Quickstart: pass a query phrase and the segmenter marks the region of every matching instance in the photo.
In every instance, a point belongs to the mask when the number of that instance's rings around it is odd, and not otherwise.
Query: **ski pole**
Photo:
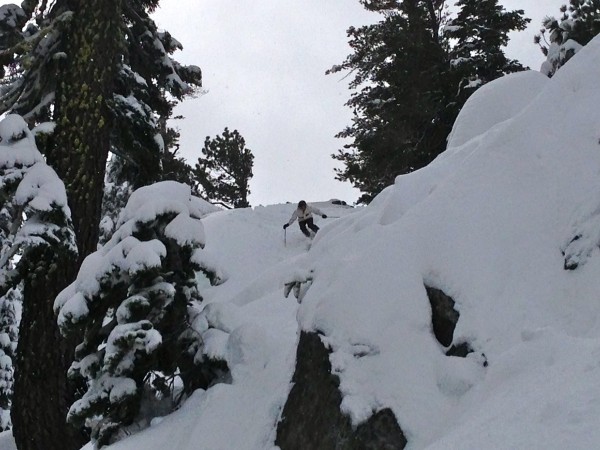
[[[284,229],[284,247],[287,247],[287,238],[286,240],[287,231],[288,230]]]

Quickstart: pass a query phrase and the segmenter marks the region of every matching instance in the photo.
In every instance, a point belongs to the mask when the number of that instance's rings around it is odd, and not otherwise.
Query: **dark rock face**
[[[448,348],[446,352],[447,356],[465,357],[474,351],[468,342],[463,342],[453,343],[454,338],[453,336],[460,314],[454,309],[455,301],[441,290],[433,287],[425,286],[432,310],[432,326],[435,337],[444,347]]]
[[[453,345],[447,350],[446,355],[446,356],[450,356],[465,357],[470,353],[474,352],[473,351],[469,344],[467,342],[463,342],[458,344]]]
[[[354,437],[349,446],[337,448],[346,448],[356,450],[393,450],[402,449],[406,446],[407,441],[391,409],[387,408],[376,413],[365,423],[358,426],[354,433]]]
[[[428,297],[431,305],[432,313],[432,319],[433,331],[437,339],[444,347],[448,347],[452,344],[454,331],[459,318],[459,313],[454,308],[455,303],[453,299],[440,290],[432,287],[425,286]]]
[[[281,422],[278,424],[276,444],[283,450],[400,450],[406,446],[407,441],[391,409],[380,410],[366,422],[353,429],[349,418],[340,411],[341,397],[338,377],[332,374],[328,350],[322,342],[318,334],[302,332],[297,350],[296,369],[292,380],[294,384],[284,408]]]

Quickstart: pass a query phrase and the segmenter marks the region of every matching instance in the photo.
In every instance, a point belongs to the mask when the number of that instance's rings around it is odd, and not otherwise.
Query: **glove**
[[[328,218],[327,217],[327,215],[323,214],[322,217],[324,219]]]
[[[284,230],[288,228],[287,227],[290,225],[287,223],[283,225],[283,228]]]

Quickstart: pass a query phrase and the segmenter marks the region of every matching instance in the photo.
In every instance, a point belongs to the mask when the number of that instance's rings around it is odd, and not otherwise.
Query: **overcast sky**
[[[378,19],[378,15],[366,12],[355,0],[163,0],[155,16],[159,26],[168,30],[183,43],[185,49],[176,56],[182,63],[199,65],[203,71],[203,81],[207,94],[195,99],[186,100],[177,111],[186,117],[180,122],[182,153],[187,159],[196,160],[200,154],[205,137],[220,134],[226,126],[239,131],[255,156],[250,202],[253,206],[305,199],[310,202],[338,198],[353,204],[360,194],[349,185],[335,180],[333,170],[337,163],[330,157],[343,143],[333,136],[351,122],[351,111],[343,105],[350,95],[346,81],[341,74],[325,76],[325,70],[340,62],[350,53],[345,30],[351,25],[361,25]],[[507,9],[523,8],[532,21],[528,30],[513,37],[508,54],[537,71],[544,57],[532,42],[533,36],[539,29],[543,16],[557,13],[562,0],[503,0]]]

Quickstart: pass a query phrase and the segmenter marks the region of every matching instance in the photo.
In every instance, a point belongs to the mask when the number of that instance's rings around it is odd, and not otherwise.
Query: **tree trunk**
[[[19,450],[73,450],[81,448],[87,439],[83,433],[66,424],[67,411],[74,399],[74,389],[67,383],[66,372],[72,359],[73,344],[60,337],[52,308],[54,299],[58,293],[72,278],[76,269],[76,261],[59,258],[60,265],[55,265],[51,269],[53,256],[48,251],[37,265],[37,270],[26,281],[23,292],[24,300],[15,367],[14,400],[11,415],[13,423],[13,434]]]
[[[71,8],[76,13],[67,45],[67,59],[62,80],[57,88],[55,146],[48,160],[65,183],[69,200],[81,261],[90,253],[96,250],[99,232],[105,170],[110,147],[111,107],[115,76],[122,50],[121,39],[121,0],[70,0]]]
[[[121,48],[121,0],[67,0],[68,7],[74,14],[69,30],[65,31],[64,40],[67,55],[56,92],[56,127],[53,146],[48,155],[48,161],[65,183],[79,250],[79,261],[49,252],[38,259],[37,273],[28,275],[23,298],[23,310],[15,373],[14,409],[12,414],[15,441],[19,450],[78,450],[83,444],[83,432],[66,423],[66,414],[74,398],[74,387],[68,383],[66,372],[74,356],[75,337],[69,341],[60,336],[53,311],[55,296],[74,279],[81,261],[97,248],[105,169],[109,148],[111,116],[109,103],[112,99],[113,85]]]

